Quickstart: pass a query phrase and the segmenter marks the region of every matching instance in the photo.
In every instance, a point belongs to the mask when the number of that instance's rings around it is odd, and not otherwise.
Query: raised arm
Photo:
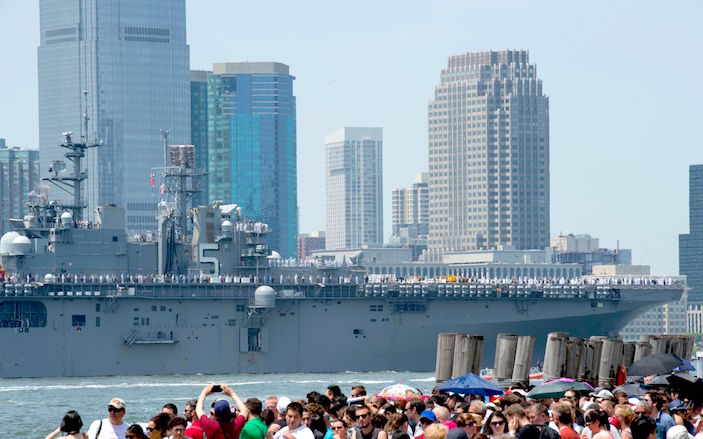
[[[231,397],[234,401],[238,410],[239,410],[240,414],[246,418],[248,418],[248,410],[245,404],[241,400],[235,392],[227,385],[222,385],[222,393]]]
[[[196,413],[199,419],[205,415],[203,408],[205,398],[210,394],[214,385],[212,384],[207,384],[203,389],[197,401],[196,406]]]

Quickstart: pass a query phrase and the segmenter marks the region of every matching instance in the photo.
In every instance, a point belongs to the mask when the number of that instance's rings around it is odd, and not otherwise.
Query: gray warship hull
[[[167,285],[51,284],[6,288],[0,297],[0,308],[45,309],[45,317],[34,326],[0,327],[0,377],[90,376],[152,374],[319,372],[399,370],[404,371],[434,371],[437,337],[439,332],[460,332],[485,336],[483,366],[491,366],[497,334],[506,332],[536,336],[534,361],[542,359],[547,332],[564,331],[576,336],[613,335],[636,315],[655,305],[680,299],[684,289],[682,285],[521,287],[470,287],[466,285],[275,285],[275,300],[263,305],[254,301],[255,285],[199,284]]]

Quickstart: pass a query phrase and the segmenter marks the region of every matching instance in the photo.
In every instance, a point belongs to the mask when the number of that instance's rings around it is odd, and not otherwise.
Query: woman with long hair
[[[458,427],[463,429],[466,433],[468,438],[470,438],[477,433],[479,433],[481,428],[481,419],[480,415],[476,415],[471,413],[462,413],[457,417],[455,421]]]
[[[491,439],[496,437],[500,437],[509,433],[509,431],[507,419],[503,413],[497,411],[490,414],[483,427],[483,433],[487,434]]]
[[[79,432],[83,425],[80,415],[76,411],[73,410],[66,412],[59,427],[47,436],[46,439],[53,439],[62,433],[66,433],[66,438],[75,439],[87,439],[87,434]]]
[[[398,436],[401,432],[407,434],[408,430],[408,417],[404,414],[393,413],[388,417],[388,421],[385,425],[384,430],[387,434],[388,439],[392,439]]]
[[[125,439],[148,439],[148,437],[145,433],[141,426],[137,424],[131,424],[127,429],[125,435]]]
[[[609,430],[610,426],[607,419],[607,414],[600,409],[588,409],[584,415],[584,420],[586,427],[590,429],[592,433],[591,439],[613,439],[613,437]]]
[[[619,419],[621,426],[621,439],[633,439],[631,431],[630,425],[635,416],[634,412],[632,408],[629,404],[620,404],[615,406],[615,416]]]
[[[146,428],[149,439],[160,439],[168,437],[168,425],[171,419],[167,413],[161,413],[151,418]]]

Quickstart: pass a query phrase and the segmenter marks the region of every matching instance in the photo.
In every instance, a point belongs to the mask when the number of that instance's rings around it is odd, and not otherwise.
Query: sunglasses
[[[155,429],[155,427],[146,427],[146,431],[154,431]]]
[[[366,418],[370,416],[370,414],[368,413],[364,413],[366,414],[361,414],[357,415],[357,418]]]
[[[331,429],[336,431],[337,430],[343,430],[344,428],[344,426],[335,426],[331,427]]]
[[[112,406],[108,406],[108,412],[119,412],[123,409],[119,409]]]
[[[501,420],[499,421],[494,421],[489,424],[492,426],[501,426],[505,424],[505,422]]]
[[[171,431],[178,432],[185,432],[186,429],[183,427],[176,427]]]

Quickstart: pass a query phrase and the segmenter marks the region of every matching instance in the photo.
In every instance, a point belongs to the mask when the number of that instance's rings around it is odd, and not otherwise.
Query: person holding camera
[[[208,384],[202,391],[196,403],[196,413],[200,421],[200,426],[208,439],[236,439],[247,421],[248,410],[235,392],[227,385],[218,385]],[[232,399],[240,413],[235,417],[231,411],[229,402],[223,398],[216,401],[214,405],[214,418],[209,418],[205,413],[203,409],[206,397],[215,393],[222,393]]]

